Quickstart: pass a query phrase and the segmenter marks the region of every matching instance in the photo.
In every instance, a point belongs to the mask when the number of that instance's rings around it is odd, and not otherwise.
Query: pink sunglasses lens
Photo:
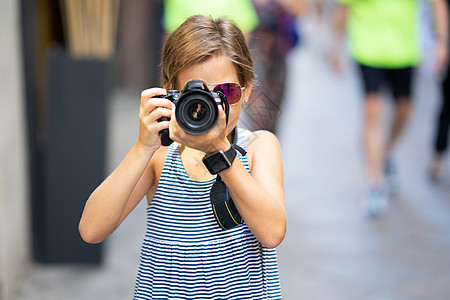
[[[235,83],[224,83],[218,85],[214,87],[214,92],[220,91],[223,92],[226,97],[228,102],[230,105],[235,104],[241,99],[241,89],[239,85]]]

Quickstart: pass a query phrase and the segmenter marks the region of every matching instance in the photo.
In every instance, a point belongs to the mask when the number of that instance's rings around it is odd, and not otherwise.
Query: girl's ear
[[[252,80],[247,83],[245,88],[244,91],[243,99],[249,99],[251,93],[253,80]]]

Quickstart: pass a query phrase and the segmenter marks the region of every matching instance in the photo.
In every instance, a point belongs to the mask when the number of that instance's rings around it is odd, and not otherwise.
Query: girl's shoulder
[[[281,152],[279,143],[277,137],[271,132],[266,130],[262,130],[254,131],[244,130],[247,137],[247,147],[249,166],[252,170],[252,165],[262,160],[267,160],[268,158],[272,158],[281,156]]]
[[[261,147],[268,146],[275,146],[279,147],[279,143],[277,138],[272,132],[265,130],[250,131],[245,129],[244,130],[243,134],[244,133],[246,137],[247,143],[247,148],[248,148],[250,152],[251,150],[256,151]]]

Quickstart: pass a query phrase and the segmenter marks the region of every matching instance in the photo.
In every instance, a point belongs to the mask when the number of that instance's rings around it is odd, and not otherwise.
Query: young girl
[[[79,226],[80,234],[87,243],[100,243],[117,228],[145,195],[148,201],[147,216],[147,229],[141,252],[141,260],[136,282],[134,299],[280,299],[281,293],[275,247],[280,244],[286,234],[286,217],[282,173],[282,161],[278,142],[274,135],[266,131],[252,132],[235,128],[244,102],[250,95],[254,76],[252,59],[242,32],[227,19],[214,20],[204,16],[192,16],[169,36],[163,49],[162,72],[166,89],[181,90],[190,79],[201,79],[213,90],[225,86],[229,88],[227,97],[230,107],[228,123],[223,109],[219,104],[219,118],[216,125],[207,133],[200,135],[188,135],[179,126],[175,117],[175,107],[170,100],[155,97],[167,93],[165,88],[152,88],[142,92],[139,117],[140,131],[136,143],[118,167],[92,194],[87,201]],[[245,223],[224,231],[216,222],[210,201],[210,190],[217,177],[209,173],[201,159],[205,156],[229,150],[233,142],[248,152],[245,156],[239,152],[228,167],[219,174],[226,185],[237,209]],[[168,147],[161,147],[160,131],[168,128],[173,143]],[[170,121],[157,121],[162,117],[169,117]]]

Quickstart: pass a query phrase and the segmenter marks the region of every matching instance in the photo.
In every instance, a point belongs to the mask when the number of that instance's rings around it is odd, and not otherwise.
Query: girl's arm
[[[282,162],[280,148],[276,137],[268,131],[253,132],[248,144],[248,152],[251,169],[251,176],[236,157],[231,167],[220,174],[229,190],[235,205],[249,228],[261,243],[266,247],[273,248],[279,245],[284,238],[286,231],[286,216],[284,198]],[[215,153],[220,150],[229,150],[230,144],[226,137],[226,118],[223,109],[219,105],[219,119],[215,127],[207,133],[197,136],[187,134],[180,129],[174,114],[172,116],[169,130],[171,139],[191,148],[210,154]]]
[[[111,234],[137,205],[154,183],[155,176],[154,167],[155,161],[158,156],[154,154],[160,149],[160,140],[159,131],[169,126],[169,121],[160,122],[156,121],[163,116],[170,117],[172,104],[169,100],[151,97],[166,93],[164,89],[153,88],[142,92],[139,117],[140,121],[140,129],[139,136],[135,144],[120,164],[90,196],[86,203],[79,225],[79,231],[83,239],[89,243],[99,243]]]
[[[251,176],[237,157],[230,168],[220,173],[222,178],[229,190],[235,205],[248,227],[262,244],[269,248],[274,248],[279,245],[284,238],[286,231],[286,223],[287,223],[284,197],[282,161],[280,149],[277,139],[273,134],[267,131],[258,131],[253,133],[248,142],[249,163],[251,163]]]

